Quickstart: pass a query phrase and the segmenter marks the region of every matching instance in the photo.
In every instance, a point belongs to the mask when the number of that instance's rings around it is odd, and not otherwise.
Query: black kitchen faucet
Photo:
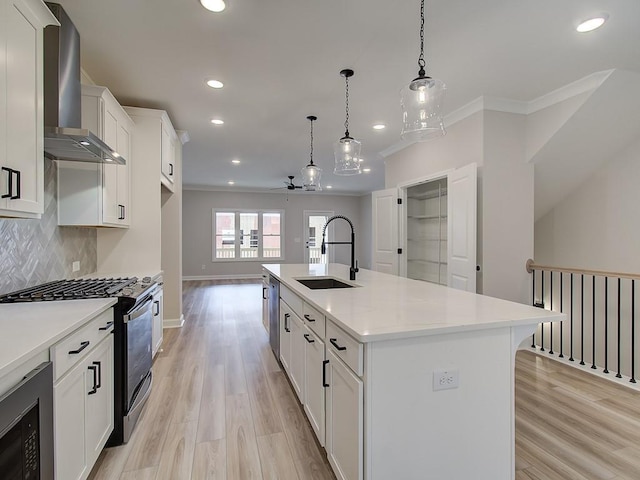
[[[350,276],[350,280],[355,281],[356,279],[356,273],[360,270],[357,266],[357,261],[355,261],[355,236],[354,227],[352,221],[346,217],[342,215],[335,215],[328,219],[322,230],[322,236],[321,253],[326,255],[326,245],[331,244],[351,244]],[[335,219],[342,219],[348,222],[351,228],[351,242],[344,241],[340,242],[332,241],[334,242],[325,242],[325,234],[327,226]]]

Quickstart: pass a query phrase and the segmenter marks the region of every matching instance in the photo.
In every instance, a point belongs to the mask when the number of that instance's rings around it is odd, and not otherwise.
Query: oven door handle
[[[124,315],[123,320],[125,324],[134,320],[145,314],[147,310],[149,305],[153,302],[153,297],[150,295],[143,303],[138,306],[128,314]]]

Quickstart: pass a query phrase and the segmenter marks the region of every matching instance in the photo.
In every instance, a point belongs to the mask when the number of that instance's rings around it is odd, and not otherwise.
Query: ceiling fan
[[[273,188],[272,190],[282,189],[286,188],[288,190],[302,189],[304,187],[300,185],[295,185],[293,182],[294,176],[290,175],[288,177],[289,181],[284,181],[285,186],[287,187],[281,187]]]

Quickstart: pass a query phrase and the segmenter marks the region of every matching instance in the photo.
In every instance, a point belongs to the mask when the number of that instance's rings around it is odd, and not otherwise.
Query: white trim
[[[183,315],[182,313],[179,319],[163,319],[163,329],[170,328],[181,328],[184,324],[185,320]]]
[[[407,181],[398,184],[397,188],[406,190],[409,187],[432,181],[437,180],[448,177],[449,174],[456,169],[448,169],[439,172]]]
[[[597,89],[615,70],[612,69],[593,73],[532,100],[524,101],[496,97],[480,96],[445,116],[443,121],[447,129],[456,123],[482,110],[528,115],[578,95]],[[400,141],[379,152],[383,158],[390,156],[417,142]]]
[[[191,281],[214,280],[220,280],[243,279],[262,279],[262,274],[231,274],[229,275],[206,275],[184,276],[182,277],[182,281]]]
[[[310,196],[314,195],[323,196],[334,196],[338,197],[343,196],[351,197],[364,195],[371,192],[342,192],[339,190],[332,190],[330,191],[325,189],[319,192],[291,191],[274,191],[270,189],[258,188],[235,188],[220,186],[213,186],[189,184],[183,184],[182,191],[202,191],[228,193],[252,193],[263,194],[286,195],[299,195]]]

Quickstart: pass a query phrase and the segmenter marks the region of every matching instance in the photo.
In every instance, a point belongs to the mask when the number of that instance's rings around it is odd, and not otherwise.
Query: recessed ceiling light
[[[208,86],[215,89],[219,89],[223,88],[224,84],[220,81],[213,79],[211,79],[206,82]]]
[[[592,31],[602,26],[607,20],[609,16],[605,13],[604,13],[597,16],[584,21],[579,24],[576,29],[578,32],[583,33]]]
[[[361,163],[365,160],[363,158],[359,158],[356,160],[360,163]]]
[[[213,12],[217,13],[222,11],[226,8],[226,4],[225,0],[200,0],[200,2],[204,8]]]
[[[327,189],[331,189],[334,188],[330,185],[326,185],[325,188]]]
[[[364,168],[362,171],[365,173],[368,173],[372,170],[369,168]]]
[[[234,164],[240,164],[240,160],[236,159],[233,159],[231,162]]]
[[[228,181],[227,183],[230,185],[234,185],[236,183],[233,181]]]
[[[384,124],[376,124],[371,127],[375,130],[382,130],[386,128],[386,125]]]
[[[212,124],[217,125],[223,125],[224,123],[224,121],[220,119],[212,119],[211,122]]]

